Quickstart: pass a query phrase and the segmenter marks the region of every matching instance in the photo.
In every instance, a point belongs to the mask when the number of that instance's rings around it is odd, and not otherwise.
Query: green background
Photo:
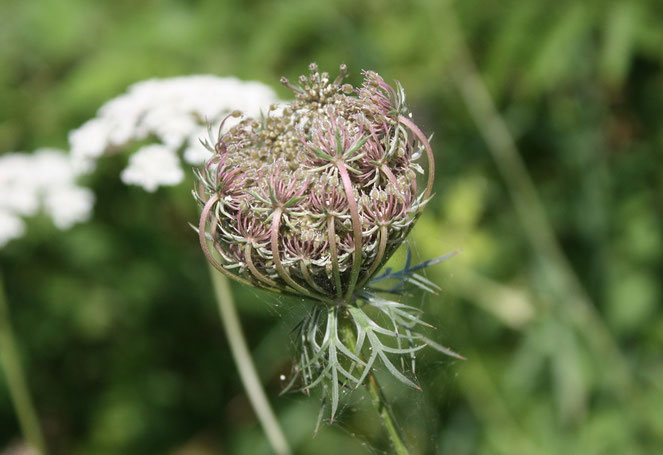
[[[383,380],[415,454],[654,454],[663,447],[663,312],[660,308],[663,270],[663,4],[654,0],[594,1],[468,0],[455,2],[353,1],[168,1],[2,0],[0,7],[0,153],[48,146],[67,147],[67,132],[93,116],[102,103],[123,92],[130,83],[148,78],[205,73],[262,81],[289,95],[277,82],[282,74],[293,80],[313,61],[332,73],[345,61],[356,84],[362,69],[375,69],[387,80],[399,79],[405,88],[415,120],[432,139],[437,161],[436,195],[413,232],[411,246],[422,260],[461,248],[463,254],[430,270],[427,277],[444,287],[439,297],[412,296],[438,328],[432,337],[469,358],[455,362],[434,352],[423,353],[417,370],[423,393]],[[198,218],[188,183],[151,194],[122,185],[118,176],[127,159],[126,153],[107,158],[87,181],[98,196],[93,221],[61,234],[42,218],[31,222],[27,236],[0,250],[0,261],[22,357],[46,436],[53,454],[266,454],[270,451],[241,386],[220,325],[203,256],[187,223]],[[270,399],[297,454],[382,454],[390,451],[368,400],[360,391],[345,406],[339,422],[312,438],[319,398],[278,394],[294,351],[289,334],[307,305],[235,286],[241,317]],[[542,225],[520,173],[508,156],[490,153],[502,136],[489,117],[471,114],[481,101],[475,75],[485,83],[537,189],[547,217]],[[0,453],[21,438],[4,381],[0,373]],[[553,229],[563,256],[545,233]]]

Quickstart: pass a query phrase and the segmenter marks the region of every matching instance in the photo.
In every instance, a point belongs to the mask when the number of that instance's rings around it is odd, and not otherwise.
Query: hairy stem
[[[396,454],[399,455],[409,455],[409,451],[406,445],[400,428],[396,421],[394,413],[385,396],[374,375],[368,375],[367,389],[373,404],[380,416],[383,427],[387,432]]]
[[[379,415],[381,423],[388,436],[396,455],[409,455],[410,453],[405,442],[403,435],[394,413],[375,376],[371,373],[367,378],[366,387],[372,402]],[[351,327],[347,324],[343,324],[341,334],[344,345],[354,352],[356,348],[356,342],[354,333]]]
[[[15,340],[9,317],[9,310],[1,276],[0,277],[0,360],[4,369],[10,396],[15,409],[21,430],[28,445],[39,455],[46,455],[47,451],[35,408],[30,394],[24,372],[20,363]]]
[[[222,322],[240,378],[253,408],[264,430],[271,447],[277,455],[290,455],[292,452],[265,394],[261,384],[246,341],[235,306],[231,290],[228,281],[210,265],[209,269]]]

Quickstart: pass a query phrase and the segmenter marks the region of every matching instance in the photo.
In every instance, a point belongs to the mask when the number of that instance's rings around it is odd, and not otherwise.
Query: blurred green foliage
[[[588,1],[414,1],[168,1],[2,0],[0,8],[0,152],[66,145],[67,132],[91,117],[103,102],[123,92],[130,83],[148,78],[203,73],[255,79],[277,86],[281,74],[293,79],[313,60],[332,73],[344,61],[356,83],[363,67],[404,83],[416,119],[432,134],[438,160],[437,195],[414,231],[412,246],[424,259],[461,247],[463,254],[428,272],[446,290],[439,297],[413,300],[423,305],[438,330],[433,337],[470,358],[465,362],[452,362],[434,353],[425,353],[418,371],[424,394],[385,384],[416,454],[653,454],[663,447],[663,313],[661,306],[663,263],[663,10],[656,0]],[[0,251],[0,263],[30,383],[50,447],[55,454],[258,454],[270,452],[239,382],[218,319],[205,264],[187,222],[198,217],[187,184],[152,195],[122,185],[117,178],[127,156],[108,157],[88,182],[97,193],[94,221],[60,234],[42,219],[31,223],[28,236]],[[389,453],[374,414],[359,391],[336,424],[311,439],[317,408],[316,400],[298,396],[277,397],[292,351],[289,333],[306,305],[235,286],[240,311],[263,379],[290,441],[300,454]],[[570,317],[574,304],[544,257],[535,253],[512,206],[508,188],[468,112],[454,79],[459,36],[447,33],[450,8],[454,8],[478,68],[515,139],[572,269],[586,290],[599,318],[591,323]],[[0,449],[21,436],[0,374]],[[616,348],[620,366],[604,356],[594,341],[603,333]]]

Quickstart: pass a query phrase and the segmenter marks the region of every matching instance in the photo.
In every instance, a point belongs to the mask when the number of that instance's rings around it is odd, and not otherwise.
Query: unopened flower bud
[[[296,99],[280,109],[275,105],[270,106],[270,114],[261,120],[247,118],[229,129],[220,139],[208,166],[217,162],[214,172],[200,173],[206,193],[198,196],[204,205],[200,226],[201,243],[217,268],[233,278],[272,291],[294,294],[328,304],[360,292],[367,281],[391,255],[404,237],[394,226],[411,226],[421,209],[409,195],[417,190],[414,174],[422,168],[412,158],[421,145],[420,139],[407,124],[403,127],[397,113],[408,112],[398,92],[373,72],[364,72],[364,84],[357,89],[342,82],[348,68],[341,64],[341,75],[331,83],[328,73],[319,73],[317,65],[313,63],[309,66],[310,74],[299,78],[300,86],[292,88],[285,77],[280,81],[295,92]],[[248,265],[242,268],[226,261],[234,257]],[[294,251],[306,247],[306,264]],[[324,245],[324,249],[311,246],[315,243]],[[207,244],[212,239],[213,251]],[[411,207],[401,208],[406,202]]]

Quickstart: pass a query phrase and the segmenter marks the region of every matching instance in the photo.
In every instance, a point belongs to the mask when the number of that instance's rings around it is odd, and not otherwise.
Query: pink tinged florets
[[[301,202],[306,198],[305,193],[309,184],[308,179],[300,180],[293,178],[286,172],[282,172],[281,167],[278,163],[269,178],[263,178],[260,183],[260,190],[253,196],[265,205],[262,207],[255,207],[255,210],[272,211],[278,208],[283,209],[287,209],[299,204],[299,209],[303,208]]]
[[[289,104],[273,108],[261,119],[244,118],[220,137],[212,149],[214,154],[198,177],[200,182],[197,196],[203,208],[200,226],[201,245],[215,267],[231,278],[273,291],[300,296],[332,304],[356,294],[400,244],[419,215],[430,194],[431,176],[423,193],[417,194],[417,176],[422,168],[416,162],[423,149],[430,151],[425,138],[412,122],[403,116],[407,114],[402,87],[393,88],[374,72],[364,72],[364,83],[358,90],[343,82],[347,70],[343,64],[339,77],[331,81],[327,73],[320,73],[312,63],[309,76],[300,76],[298,85],[292,85],[284,77],[281,82],[295,93],[295,100]]]
[[[328,256],[328,241],[322,237],[314,234],[305,239],[293,236],[286,236],[282,237],[282,242],[283,250],[287,259],[291,261],[302,261],[306,263],[312,263],[319,266],[323,266]]]
[[[239,237],[236,239],[241,243],[250,243],[254,248],[262,246],[267,242],[270,236],[270,230],[268,226],[248,214],[239,211],[236,216],[235,223]]]
[[[408,193],[396,195],[380,190],[373,190],[365,202],[366,203],[365,210],[366,218],[372,227],[368,231],[375,230],[382,226],[392,226],[398,229],[407,226],[402,224],[402,221],[409,222],[411,217],[406,213],[411,204],[410,196]]]
[[[348,202],[345,194],[339,186],[338,179],[335,183],[325,182],[309,194],[309,201],[311,209],[310,215],[314,218],[325,218],[329,216],[340,218],[347,218],[348,214]]]
[[[322,171],[333,167],[339,162],[349,166],[354,162],[362,158],[364,154],[363,148],[369,137],[364,135],[364,127],[363,123],[348,125],[344,119],[335,119],[334,110],[331,105],[327,110],[327,116],[314,122],[311,129],[316,132],[310,140],[302,136],[302,141],[306,146],[308,153],[305,163],[314,171]]]

